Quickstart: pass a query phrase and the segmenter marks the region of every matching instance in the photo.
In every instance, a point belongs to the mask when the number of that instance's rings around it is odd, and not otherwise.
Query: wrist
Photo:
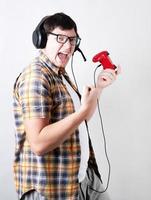
[[[80,116],[81,117],[81,121],[84,121],[87,117],[87,108],[84,106],[82,104],[77,112]]]

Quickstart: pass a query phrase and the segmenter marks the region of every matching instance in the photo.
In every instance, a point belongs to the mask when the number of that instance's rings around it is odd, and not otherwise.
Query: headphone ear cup
[[[36,28],[32,35],[32,39],[34,46],[38,49],[40,49],[45,48],[47,40],[47,35],[44,30],[45,29],[41,29],[41,31],[38,27],[37,30]]]
[[[43,18],[37,26],[32,35],[32,40],[34,45],[37,49],[44,48],[45,48],[47,40],[47,35],[44,29],[43,25],[45,21],[46,21],[49,16],[47,16]]]
[[[80,40],[79,42],[76,46],[74,52],[78,50],[80,45]]]
[[[36,28],[32,35],[32,41],[35,47],[38,48],[39,45],[37,44],[39,44],[38,40],[39,42],[39,37],[37,33],[37,32]]]

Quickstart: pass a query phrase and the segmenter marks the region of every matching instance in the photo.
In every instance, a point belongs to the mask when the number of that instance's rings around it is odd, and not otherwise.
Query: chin
[[[66,63],[60,63],[58,66],[62,68],[65,68],[68,62]]]

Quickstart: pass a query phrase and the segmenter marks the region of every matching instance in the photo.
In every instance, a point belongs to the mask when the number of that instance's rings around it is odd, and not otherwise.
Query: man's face
[[[74,51],[75,47],[75,45],[71,44],[72,42],[68,39],[64,44],[57,41],[57,36],[55,35],[51,35],[54,34],[64,35],[71,38],[72,37],[76,37],[76,33],[75,33],[74,29],[68,30],[63,30],[58,27],[57,27],[50,33],[53,33],[48,35],[47,43],[45,48],[44,51],[45,52],[47,56],[54,65],[58,67],[65,67],[67,64],[70,58]],[[63,39],[61,37],[60,35],[59,41]]]

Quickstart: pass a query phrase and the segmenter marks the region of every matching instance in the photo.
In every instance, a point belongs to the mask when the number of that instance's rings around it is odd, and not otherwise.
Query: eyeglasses
[[[47,33],[55,36],[56,36],[56,39],[58,43],[64,44],[69,40],[71,45],[74,46],[79,45],[79,44],[81,40],[81,38],[77,36],[73,37],[69,37],[65,35],[52,33],[52,32]]]

